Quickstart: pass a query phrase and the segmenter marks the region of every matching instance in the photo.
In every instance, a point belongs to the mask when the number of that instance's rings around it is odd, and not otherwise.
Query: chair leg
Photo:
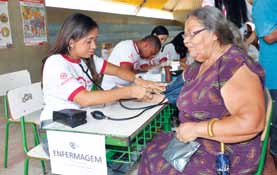
[[[8,149],[9,135],[9,127],[11,123],[10,121],[7,121],[5,125],[5,136],[4,151],[4,168],[7,168],[8,158]]]
[[[35,145],[38,145],[40,143],[39,138],[39,136],[37,126],[35,123],[31,123],[32,129],[33,127],[34,137],[34,141]]]
[[[26,158],[24,162],[24,175],[28,175],[29,163],[29,158]]]
[[[44,175],[46,174],[45,161],[43,160],[41,160],[41,164],[42,170]]]

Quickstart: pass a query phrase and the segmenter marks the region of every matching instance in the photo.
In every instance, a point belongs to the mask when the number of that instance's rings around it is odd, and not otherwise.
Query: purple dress
[[[245,64],[255,73],[259,76],[262,83],[264,79],[264,72],[260,65],[256,63],[242,50],[234,46],[227,50],[219,59],[200,76],[196,78],[198,72],[200,67],[200,63],[195,63],[188,68],[184,75],[186,82],[177,100],[177,106],[179,110],[179,118],[180,122],[194,121],[193,122],[210,120],[212,118],[221,118],[230,115],[225,105],[221,95],[220,90],[224,85],[241,66]],[[148,145],[142,155],[139,168],[139,175],[178,175],[182,174],[191,175],[212,175],[216,174],[215,167],[215,161],[216,153],[220,151],[220,143],[212,140],[198,138],[197,140],[201,145],[197,152],[195,153],[186,167],[183,173],[180,173],[171,166],[162,156],[163,151],[174,134],[170,133],[159,133]],[[225,144],[225,152],[229,155],[231,163],[230,174],[240,175],[241,174],[245,175],[255,172],[259,159],[261,148],[260,136],[258,136],[242,143],[230,144]]]

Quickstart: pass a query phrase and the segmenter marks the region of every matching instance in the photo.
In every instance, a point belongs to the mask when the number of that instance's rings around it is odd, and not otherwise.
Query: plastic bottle
[[[161,82],[165,82],[165,71],[164,67],[162,67],[161,72]]]
[[[172,68],[169,66],[164,66],[165,74],[165,82],[167,82],[167,83],[172,81],[172,77],[170,69]]]

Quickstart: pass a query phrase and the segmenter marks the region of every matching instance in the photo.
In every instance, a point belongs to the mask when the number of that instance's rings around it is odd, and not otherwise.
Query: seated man
[[[115,65],[119,66],[123,69],[127,69],[136,72],[136,65],[140,59],[152,59],[159,51],[161,47],[161,44],[159,39],[155,36],[146,36],[146,37],[140,40],[127,40],[119,42],[114,48],[109,58],[108,59],[109,62]],[[119,85],[126,85],[130,82],[128,82],[119,78],[115,76],[109,75],[104,75],[102,83],[102,88],[106,90],[111,89],[116,86]]]

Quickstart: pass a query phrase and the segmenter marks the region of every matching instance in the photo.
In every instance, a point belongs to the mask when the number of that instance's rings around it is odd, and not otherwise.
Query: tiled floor
[[[9,151],[9,157],[8,168],[6,169],[3,168],[3,160],[4,154],[3,156],[4,140],[4,122],[1,117],[0,122],[0,139],[1,137],[0,144],[0,175],[18,175],[23,174],[24,165],[24,161],[25,155],[22,149],[21,142],[21,138],[19,125],[11,125],[10,130]],[[273,161],[271,158],[271,156],[267,156],[265,167],[263,175],[277,175],[277,171],[274,171],[274,166]],[[38,175],[42,174],[39,161],[35,160],[31,160],[29,166],[29,175]],[[136,169],[135,167],[132,171],[127,173],[129,175],[136,175]],[[47,168],[48,174],[52,174],[50,172],[49,162],[47,162]],[[32,134],[30,134],[29,140],[33,143],[32,140],[33,142]],[[27,127],[28,133],[32,133],[30,128],[28,128]]]

